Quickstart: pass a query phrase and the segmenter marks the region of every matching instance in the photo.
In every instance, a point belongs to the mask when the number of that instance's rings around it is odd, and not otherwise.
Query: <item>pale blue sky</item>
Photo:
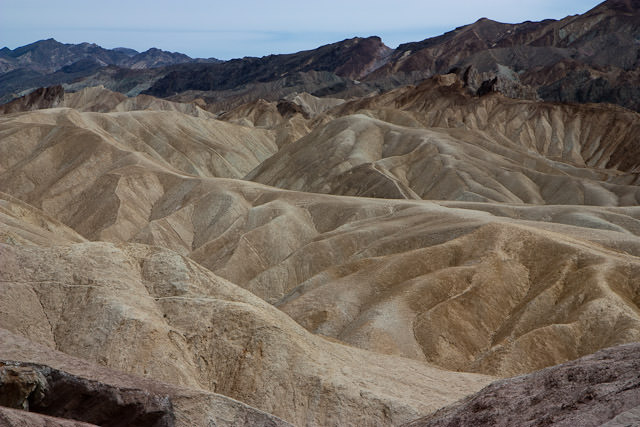
[[[458,0],[454,1],[418,0],[322,0],[313,2],[282,0],[209,1],[203,0],[115,0],[98,2],[90,0],[0,0],[0,46],[15,48],[41,39],[52,38],[67,43],[93,42],[107,48],[128,47],[141,51],[153,47],[185,53],[193,57],[216,57],[221,59],[295,52],[356,36],[379,35],[390,48],[404,42],[423,40],[484,17],[503,22],[518,22],[551,18],[557,19],[589,10],[601,2],[590,0]]]

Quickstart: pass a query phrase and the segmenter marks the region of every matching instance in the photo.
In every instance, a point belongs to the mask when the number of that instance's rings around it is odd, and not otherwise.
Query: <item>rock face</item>
[[[73,420],[64,419],[51,417],[35,413],[12,409],[0,406],[0,425],[8,427],[91,427],[96,425]]]
[[[607,349],[581,359],[523,376],[496,382],[477,393],[450,407],[445,408],[428,417],[406,424],[407,427],[472,425],[477,426],[524,426],[543,425],[566,426],[608,426],[637,425],[640,421],[638,407],[640,400],[640,387],[637,374],[640,369],[639,344],[632,344]]]
[[[94,383],[45,366],[3,361],[0,365],[0,405],[57,417],[77,420],[99,425],[131,425],[164,427],[176,425],[168,396],[153,396],[143,390],[118,389],[107,385]]]
[[[64,89],[59,85],[45,88],[40,88],[29,94],[1,106],[0,107],[0,114],[4,114],[50,108],[54,108],[64,103]]]

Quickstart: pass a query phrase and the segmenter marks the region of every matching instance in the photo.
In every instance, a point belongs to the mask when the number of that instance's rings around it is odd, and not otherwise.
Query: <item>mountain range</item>
[[[61,83],[71,91],[101,84],[110,89],[134,96],[140,93],[182,101],[190,101],[199,97],[223,110],[260,98],[276,100],[295,92],[307,92],[317,96],[350,97],[382,92],[407,84],[415,84],[434,75],[455,72],[470,90],[477,92],[497,91],[514,98],[567,102],[604,102],[617,104],[638,111],[640,107],[639,100],[640,22],[638,0],[609,0],[582,15],[569,16],[561,20],[504,24],[484,18],[437,37],[388,49],[378,37],[356,38],[297,53],[256,58],[247,57],[223,62],[215,60],[193,60],[185,55],[153,49],[140,53],[125,49],[104,49],[93,44],[65,45],[50,39],[12,50],[0,49],[0,99],[6,101],[39,87]]]
[[[144,70],[189,62],[220,62],[214,58],[206,59],[193,59],[181,53],[164,51],[156,48],[152,48],[144,52],[140,52],[127,48],[106,49],[92,43],[70,44],[64,44],[52,39],[47,39],[11,50],[6,47],[0,49],[0,86],[2,90],[0,94],[4,100],[9,99],[14,91],[22,92],[32,87],[46,86],[50,84],[69,83],[77,79],[85,78],[103,68],[115,67],[123,69]]]
[[[483,19],[435,38],[390,49],[377,37],[351,39],[300,53],[216,62],[198,61],[174,54],[60,44],[52,40],[2,53],[17,67],[1,75],[27,92],[0,107],[0,425],[71,426],[104,425],[177,426],[206,425],[314,426],[363,425],[415,426],[492,425],[626,426],[640,424],[640,157],[637,79],[639,1],[608,0],[587,13],[555,21],[503,24]],[[32,89],[39,78],[53,84]]]

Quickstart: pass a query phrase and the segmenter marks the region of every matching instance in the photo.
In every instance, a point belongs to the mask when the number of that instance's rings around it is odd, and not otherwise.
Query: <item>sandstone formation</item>
[[[468,204],[461,210],[420,202],[376,201],[284,192],[239,181],[223,181],[184,175],[169,166],[138,157],[113,169],[82,168],[84,191],[70,192],[65,181],[40,178],[41,187],[20,187],[14,179],[7,179],[4,189],[48,210],[88,238],[115,242],[132,241],[171,248],[274,304],[312,332],[331,336],[363,348],[428,361],[447,368],[503,375],[522,373],[593,352],[600,348],[637,339],[639,328],[635,304],[638,209],[592,209],[555,207],[528,209]],[[475,303],[484,306],[485,323],[470,329],[464,316]],[[101,215],[85,216],[88,202],[87,194],[100,194]],[[556,342],[549,350],[530,351],[541,340]],[[41,155],[39,150],[31,154],[23,152],[36,165]],[[67,116],[68,110],[48,110],[48,114]],[[429,336],[432,324],[439,324],[439,335]],[[513,292],[507,304],[504,285]],[[79,145],[73,156],[86,157]],[[6,177],[18,175],[18,170],[7,169]],[[551,261],[539,258],[548,253],[556,254]],[[29,173],[24,161],[20,161],[21,171]],[[69,163],[61,150],[60,164]],[[96,145],[85,148],[96,156]],[[467,343],[452,348],[446,342]],[[56,182],[55,190],[47,188],[50,181]],[[56,200],[58,192],[68,198]],[[492,302],[499,295],[501,303]]]
[[[9,193],[2,203],[2,283],[5,295],[1,327],[45,346],[110,367],[187,387],[222,393],[296,424],[401,423],[427,414],[485,385],[492,377],[442,371],[434,367],[500,376],[524,373],[592,353],[606,347],[640,339],[640,319],[637,314],[640,210],[614,207],[554,206],[490,203],[365,199],[286,191],[234,179],[284,158],[291,146],[320,144],[332,125],[357,134],[363,122],[365,135],[354,140],[371,141],[381,127],[399,147],[428,134],[426,145],[453,140],[474,154],[485,148],[471,142],[511,137],[513,152],[535,140],[535,132],[546,134],[561,148],[573,136],[556,128],[536,125],[535,121],[559,114],[580,117],[573,127],[600,142],[604,138],[585,128],[597,119],[619,125],[618,142],[590,168],[581,149],[549,161],[551,146],[538,148],[537,159],[550,165],[572,164],[577,181],[596,173],[617,176],[607,165],[617,148],[628,144],[622,120],[636,121],[635,113],[614,110],[609,120],[603,108],[560,106],[466,96],[453,75],[417,88],[409,88],[383,96],[326,108],[310,97],[288,100],[301,108],[286,110],[275,103],[254,103],[225,116],[238,124],[220,122],[204,111],[196,116],[179,113],[180,105],[139,98],[151,107],[170,111],[80,112],[95,107],[103,88],[65,96],[75,106],[10,114],[1,118],[3,156],[1,190]],[[466,106],[479,118],[489,99],[495,109],[508,102],[548,110],[522,123],[533,131],[519,134],[488,119],[484,124],[461,112]],[[304,136],[298,141],[278,142],[277,132],[296,126]],[[439,118],[424,108],[431,98],[450,105]],[[466,128],[429,127],[449,122],[447,115],[466,119]],[[478,154],[466,156],[460,165],[477,165]],[[110,111],[133,103],[124,100],[103,108]],[[319,162],[332,151],[324,148],[317,154]],[[313,161],[297,162],[313,172]]]

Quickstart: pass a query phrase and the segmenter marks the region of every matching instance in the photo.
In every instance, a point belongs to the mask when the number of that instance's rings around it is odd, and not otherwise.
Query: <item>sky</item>
[[[0,45],[13,49],[39,40],[53,38],[64,43],[95,43],[106,48],[127,47],[142,51],[155,47],[165,50],[181,52],[193,57],[228,59],[242,57],[295,52],[354,37],[380,36],[387,45],[394,48],[400,43],[423,40],[486,17],[497,21],[512,23],[550,18],[557,19],[570,15],[583,13],[601,2],[590,0],[383,0],[318,0],[314,1],[266,0],[181,0],[100,0],[0,0]]]

